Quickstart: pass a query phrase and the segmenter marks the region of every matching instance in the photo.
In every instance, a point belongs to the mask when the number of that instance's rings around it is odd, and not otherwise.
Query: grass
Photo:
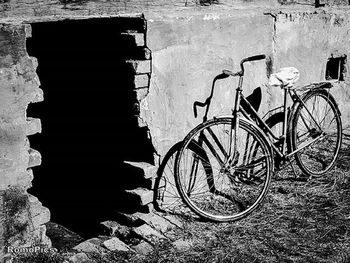
[[[18,256],[14,258],[13,263],[62,263],[64,260],[64,256],[58,253],[30,253],[26,254],[18,255]]]
[[[124,253],[116,252],[103,257],[97,255],[93,258],[97,263],[118,262],[142,262],[146,263],[179,262],[201,263],[208,262],[247,262],[251,263],[276,262],[296,263],[300,262],[321,263],[345,263],[350,262],[350,180],[347,170],[337,168],[321,179],[313,179],[307,182],[287,181],[274,181],[266,200],[261,208],[246,218],[232,223],[221,223],[201,222],[193,219],[186,222],[185,230],[178,233],[179,237],[190,240],[193,245],[187,250],[176,250],[171,243],[157,245],[154,252],[145,257],[137,256],[131,253]],[[34,261],[14,261],[19,263],[24,262],[38,262],[57,263],[56,258],[47,258]]]
[[[187,224],[186,235],[195,242],[193,248],[187,251],[164,251],[148,258],[143,262],[331,262],[350,262],[350,182],[347,174],[336,169],[325,178],[306,182],[281,182],[275,181],[272,185],[270,192],[264,204],[259,210],[248,217],[237,222],[221,224],[194,221]]]
[[[328,174],[320,178],[314,178],[305,182],[289,179],[273,180],[268,194],[263,204],[259,209],[240,221],[228,223],[221,223],[203,222],[190,217],[186,218],[184,230],[177,230],[177,237],[190,241],[192,245],[183,250],[178,250],[169,242],[156,244],[154,252],[145,257],[132,253],[114,252],[104,256],[98,255],[93,256],[94,261],[98,263],[117,262],[155,263],[176,262],[180,263],[185,262],[194,263],[217,262],[282,263],[346,263],[350,262],[350,136],[345,136],[343,146],[337,166]],[[18,261],[18,263],[25,262],[42,262],[53,263],[60,262],[54,258],[50,261]]]
[[[273,181],[266,199],[261,207],[246,218],[232,223],[221,223],[200,222],[196,220],[188,221],[183,236],[192,240],[193,244],[192,248],[186,251],[177,251],[173,248],[161,250],[143,260],[142,262],[267,262],[292,262],[345,263],[350,262],[350,178],[349,174],[350,166],[350,141],[345,135],[343,146],[337,166],[328,174],[320,178],[314,178],[306,182],[297,181],[292,179]]]

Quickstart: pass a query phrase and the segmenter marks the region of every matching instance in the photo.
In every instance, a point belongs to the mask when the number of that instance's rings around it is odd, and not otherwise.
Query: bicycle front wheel
[[[291,130],[292,150],[302,149],[295,154],[295,158],[298,165],[303,172],[310,176],[318,177],[324,174],[333,168],[337,159],[341,145],[342,135],[342,127],[340,113],[334,99],[329,93],[324,90],[314,90],[307,93],[303,98],[304,106],[301,102],[297,107],[293,117]]]
[[[213,221],[228,221],[240,219],[252,212],[262,201],[267,192],[271,180],[273,165],[273,159],[269,145],[261,132],[245,120],[241,119],[235,134],[232,129],[233,118],[216,118],[208,121],[198,126],[189,133],[184,140],[181,148],[177,154],[175,162],[175,179],[177,188],[184,203],[188,205],[193,212],[200,216]]]

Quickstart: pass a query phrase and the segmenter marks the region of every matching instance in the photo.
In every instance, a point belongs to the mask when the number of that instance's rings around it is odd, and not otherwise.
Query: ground
[[[183,217],[184,227],[175,231],[176,242],[160,242],[155,244],[153,252],[145,256],[131,252],[114,252],[104,256],[93,254],[88,254],[92,262],[250,262],[314,262],[345,263],[350,261],[350,178],[349,174],[350,164],[350,136],[345,133],[339,160],[336,167],[324,177],[307,180],[295,180],[287,168],[276,175],[266,199],[260,208],[244,219],[231,223],[212,223],[199,220],[195,217],[190,215]],[[14,262],[62,262],[72,255],[66,246],[61,246],[60,252],[55,256],[39,261],[25,259]],[[90,262],[88,261],[74,261],[78,262]]]

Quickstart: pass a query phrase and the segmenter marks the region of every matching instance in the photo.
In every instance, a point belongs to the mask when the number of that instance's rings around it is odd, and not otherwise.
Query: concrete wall
[[[189,10],[194,8],[192,7],[203,6],[206,8],[212,3],[220,3],[220,5],[215,4],[213,8],[231,7],[238,8],[255,7],[259,6],[264,7],[279,6],[279,0],[221,0],[217,1],[211,0],[82,0],[38,0],[34,1],[30,0],[8,0],[0,2],[0,13],[2,19],[15,20],[21,19],[30,20],[58,20],[63,17],[84,16],[125,15],[149,12],[157,12],[166,13],[170,10]]]
[[[214,77],[224,69],[239,70],[239,62],[243,57],[259,54],[272,54],[272,38],[273,20],[259,12],[223,12],[212,14],[193,14],[184,16],[164,17],[148,20],[148,46],[152,51],[153,64],[150,91],[146,99],[141,102],[144,117],[148,123],[155,147],[160,155],[164,155],[171,146],[183,139],[187,132],[201,122],[204,111],[199,109],[199,117],[195,120],[192,109],[194,101],[198,100],[203,102],[210,93],[211,84]],[[234,95],[234,89],[237,84],[237,79],[232,78],[218,81],[209,117],[216,115],[229,114],[233,103]],[[259,85],[266,82],[266,63],[263,61],[247,64],[246,78],[244,84],[244,93],[248,94]]]
[[[198,100],[203,102],[210,92],[211,80],[224,69],[238,70],[239,61],[244,57],[259,54],[266,54],[272,56],[274,70],[288,66],[293,66],[299,69],[301,75],[298,85],[304,85],[314,82],[325,81],[325,72],[327,60],[331,55],[349,55],[350,43],[349,36],[350,30],[349,15],[344,11],[334,9],[315,11],[315,9],[297,10],[291,9],[276,13],[260,10],[240,12],[236,11],[195,14],[188,12],[182,15],[178,13],[159,16],[154,16],[148,20],[148,46],[152,50],[153,58],[151,82],[149,93],[145,100],[141,101],[142,115],[148,124],[156,150],[162,156],[177,142],[181,140],[185,135],[201,121],[203,110],[199,110],[199,117],[195,120],[192,108],[194,101]],[[267,72],[265,63],[261,61],[248,64],[244,85],[244,94],[248,95],[256,86],[263,85],[263,98],[261,112],[263,115],[267,110],[281,105],[283,97],[282,90],[264,86],[267,81],[266,76]],[[231,79],[218,81],[209,117],[229,114],[233,102],[234,90],[238,81]],[[343,116],[344,127],[350,124],[349,85],[350,77],[348,73],[344,82],[334,84],[333,94],[339,103]]]
[[[349,59],[350,53],[350,15],[346,12],[333,10],[329,12],[310,13],[296,12],[288,14],[284,13],[276,15],[276,21],[274,45],[275,50],[274,54],[275,68],[289,66],[293,66],[299,69],[300,75],[299,85],[303,85],[314,82],[325,80],[325,73],[327,60],[332,54],[335,56],[347,55]],[[347,73],[344,81],[334,85],[332,92],[338,103],[342,114],[343,126],[348,126],[350,123],[350,85],[349,63],[347,63]]]

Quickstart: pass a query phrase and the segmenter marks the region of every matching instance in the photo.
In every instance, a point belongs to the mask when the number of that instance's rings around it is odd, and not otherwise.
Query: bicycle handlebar
[[[241,71],[234,73],[229,70],[223,70],[223,74],[227,75],[228,76],[243,76],[244,74],[244,68],[243,64],[246,62],[256,61],[257,60],[261,60],[266,58],[266,55],[262,54],[263,55],[258,55],[249,57],[242,59],[240,63]]]
[[[262,54],[263,55],[258,55],[249,57],[242,59],[240,63],[241,71],[241,76],[245,75],[244,74],[244,68],[243,64],[246,62],[256,61],[257,60],[261,60],[266,58],[266,55]]]
[[[241,61],[241,65],[242,64],[245,62],[252,61],[261,60],[266,58],[266,55],[262,54],[263,55],[258,55],[245,58]]]

